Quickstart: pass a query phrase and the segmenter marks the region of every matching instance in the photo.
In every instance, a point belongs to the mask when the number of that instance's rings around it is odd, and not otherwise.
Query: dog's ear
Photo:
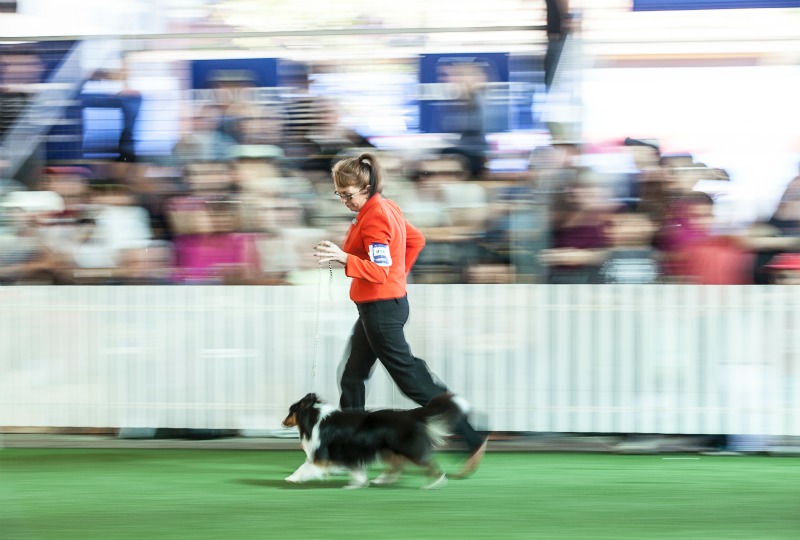
[[[318,402],[318,396],[314,393],[309,393],[301,400],[300,404],[301,408],[307,408],[311,407]]]

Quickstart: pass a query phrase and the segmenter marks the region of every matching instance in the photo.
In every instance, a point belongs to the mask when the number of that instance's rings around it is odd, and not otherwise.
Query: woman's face
[[[350,210],[354,212],[359,212],[368,199],[367,188],[359,190],[356,186],[349,186],[334,190],[334,195],[339,197],[342,203]],[[336,188],[335,182],[334,187]]]

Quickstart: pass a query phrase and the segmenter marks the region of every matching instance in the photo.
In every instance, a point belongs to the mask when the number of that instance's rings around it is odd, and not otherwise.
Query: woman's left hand
[[[318,258],[320,264],[328,262],[338,262],[343,265],[346,265],[348,254],[345,252],[335,244],[329,241],[322,241],[315,246],[315,251],[314,256]]]

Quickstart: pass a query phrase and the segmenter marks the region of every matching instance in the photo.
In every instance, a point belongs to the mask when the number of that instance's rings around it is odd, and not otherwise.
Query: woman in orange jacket
[[[331,241],[320,242],[315,249],[320,263],[337,262],[344,265],[345,273],[351,279],[350,297],[356,305],[359,315],[350,339],[350,351],[341,379],[340,408],[363,410],[365,406],[365,383],[369,379],[376,360],[380,361],[403,393],[421,406],[447,390],[429,371],[426,363],[412,354],[403,329],[409,315],[409,306],[406,294],[406,278],[425,244],[424,235],[406,220],[397,204],[381,195],[382,181],[381,169],[374,155],[365,153],[357,157],[340,160],[334,166],[332,172],[336,196],[356,215],[347,233],[341,249]],[[486,443],[464,419],[456,429],[467,445],[470,455],[457,476],[467,476],[476,470],[485,453]]]

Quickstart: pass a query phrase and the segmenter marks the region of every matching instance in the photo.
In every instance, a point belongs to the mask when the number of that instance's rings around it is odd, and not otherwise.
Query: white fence
[[[465,396],[493,430],[550,432],[733,433],[800,435],[800,287],[463,285],[411,285],[410,290],[412,313],[406,332],[413,349],[455,391]],[[337,373],[357,311],[345,296],[346,286],[321,284],[291,287],[0,287],[0,426],[159,427],[278,429],[289,405],[312,388],[334,404],[338,400]],[[410,407],[379,366],[369,386],[368,407]],[[319,366],[315,377],[311,377],[315,356]]]

